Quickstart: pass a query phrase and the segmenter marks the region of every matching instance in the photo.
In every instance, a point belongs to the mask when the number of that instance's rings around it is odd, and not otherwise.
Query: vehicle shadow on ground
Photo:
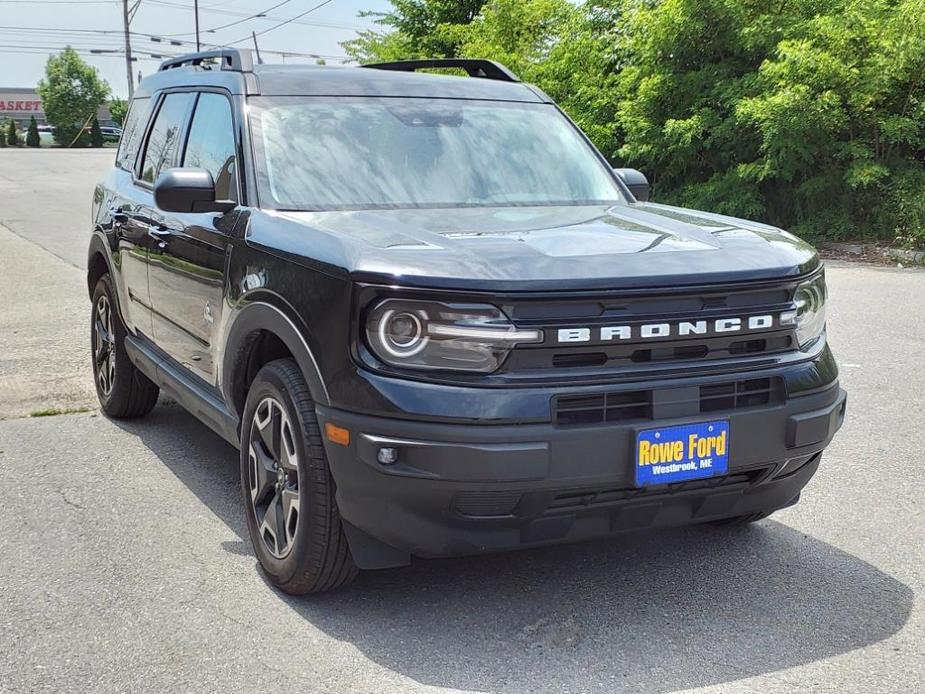
[[[620,536],[612,540],[464,559],[416,561],[409,568],[362,573],[354,584],[336,593],[300,598],[278,597],[319,630],[354,645],[372,661],[423,684],[492,692],[665,692],[732,681],[832,657],[880,641],[899,631],[909,618],[914,594],[909,588],[860,559],[771,519],[746,529],[700,527]],[[250,553],[240,502],[236,451],[175,406],[159,406],[146,422],[119,424],[142,440],[179,479],[242,539],[224,545],[227,552]]]

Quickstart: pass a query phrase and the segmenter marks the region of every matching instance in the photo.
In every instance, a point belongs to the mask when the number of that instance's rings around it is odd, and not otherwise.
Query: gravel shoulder
[[[0,258],[5,259],[0,277],[0,296],[4,297],[0,320],[0,419],[64,410],[95,408],[97,402],[90,368],[89,321],[90,304],[87,293],[84,272],[24,239],[0,224]]]

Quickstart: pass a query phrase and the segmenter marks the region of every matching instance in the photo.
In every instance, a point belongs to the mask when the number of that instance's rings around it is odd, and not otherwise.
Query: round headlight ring
[[[424,349],[427,345],[429,338],[425,333],[425,327],[426,315],[419,315],[412,312],[389,309],[383,313],[379,320],[378,331],[379,345],[390,355],[399,359],[414,356]],[[398,321],[404,321],[410,327],[411,331],[409,335],[403,336],[399,334],[407,331],[399,331],[398,339],[390,329]]]

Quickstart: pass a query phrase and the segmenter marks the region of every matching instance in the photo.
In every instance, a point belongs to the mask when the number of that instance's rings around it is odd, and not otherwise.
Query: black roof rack
[[[412,72],[423,69],[442,68],[459,68],[467,72],[468,76],[511,82],[521,82],[518,77],[502,64],[487,59],[435,59],[413,60],[367,64],[361,67],[386,70]]]
[[[223,48],[220,49],[187,54],[168,59],[162,62],[159,67],[159,71],[163,71],[183,67],[195,67],[202,66],[208,68],[213,61],[217,61],[220,69],[241,72],[253,72],[254,63],[251,51],[247,49]]]

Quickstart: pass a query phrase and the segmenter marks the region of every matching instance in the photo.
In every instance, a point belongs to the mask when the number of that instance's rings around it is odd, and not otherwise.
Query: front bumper
[[[347,428],[351,433],[349,447],[325,441],[340,510],[356,562],[362,568],[381,568],[406,563],[411,555],[430,557],[464,555],[585,539],[624,530],[687,524],[781,508],[794,502],[819,465],[821,453],[843,422],[847,395],[834,382],[824,389],[765,406],[719,413],[664,417],[651,421],[565,427],[554,424],[452,424],[378,417],[318,407],[319,421]],[[640,489],[634,487],[634,455],[637,430],[720,418],[730,420],[729,470],[726,476]],[[376,461],[379,448],[397,448],[399,462],[387,466]]]

